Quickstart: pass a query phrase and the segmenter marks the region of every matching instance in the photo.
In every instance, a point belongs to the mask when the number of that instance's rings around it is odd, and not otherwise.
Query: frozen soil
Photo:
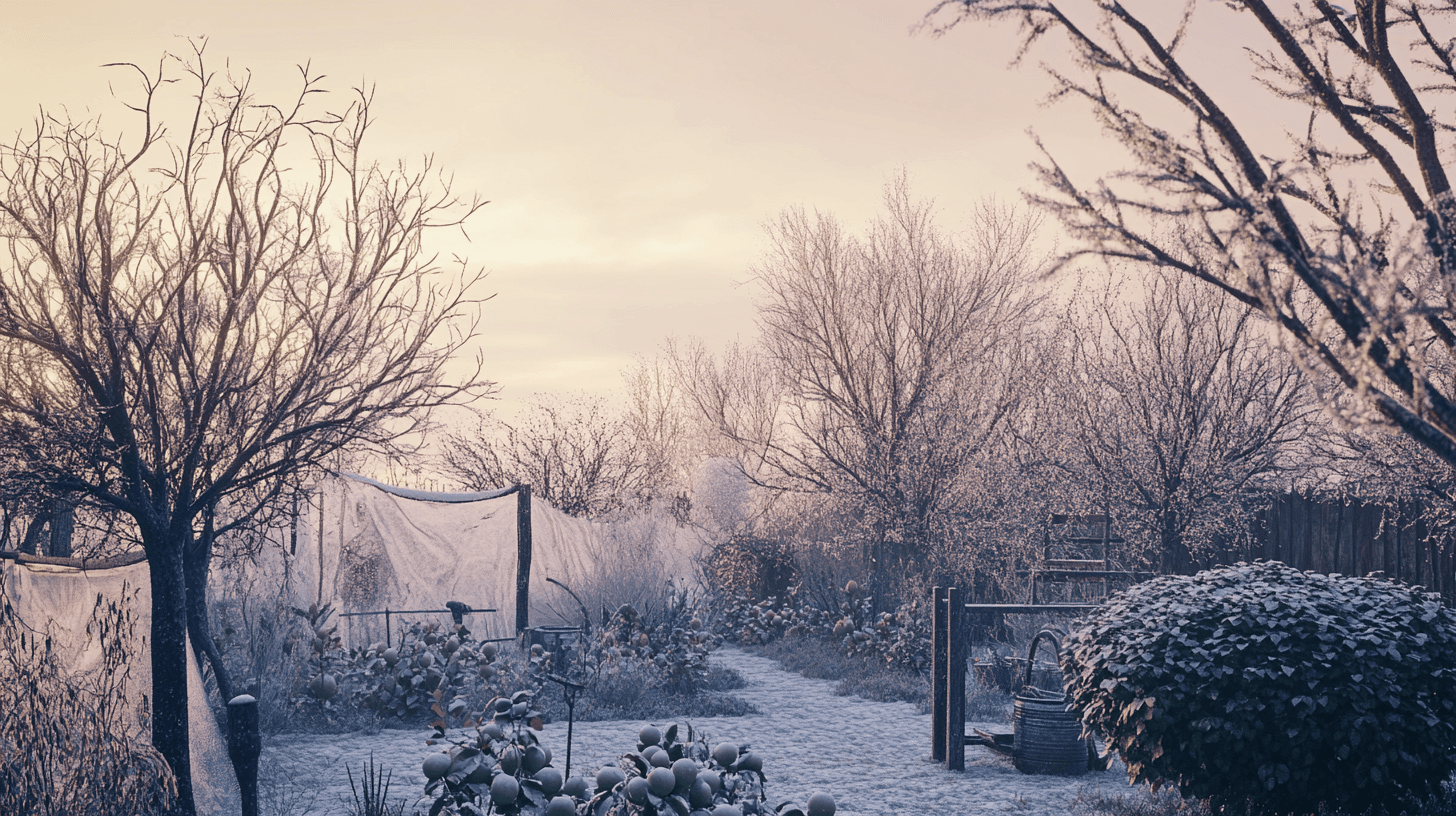
[[[782,670],[776,662],[726,647],[712,656],[742,673],[749,686],[734,693],[756,706],[762,715],[684,720],[713,744],[723,741],[751,744],[764,761],[769,810],[786,799],[802,805],[813,792],[826,791],[836,798],[839,814],[939,814],[1001,812],[1024,814],[1066,814],[1079,793],[1116,795],[1128,792],[1125,772],[1119,764],[1110,771],[1069,778],[1022,775],[1007,758],[981,747],[966,747],[966,771],[950,772],[930,760],[930,716],[917,713],[913,704],[835,696],[833,681],[808,679]],[[273,738],[264,747],[260,801],[264,816],[346,816],[354,810],[345,768],[351,769],[357,782],[367,759],[392,773],[391,799],[408,797],[411,804],[423,793],[421,763],[426,753],[440,748],[426,745],[427,731],[385,730],[376,734],[324,735],[285,735]],[[576,723],[573,740],[572,774],[589,774],[634,748],[642,720]],[[555,766],[565,769],[567,723],[548,723],[540,737],[553,753]],[[1007,731],[1006,723],[970,723],[968,727]]]

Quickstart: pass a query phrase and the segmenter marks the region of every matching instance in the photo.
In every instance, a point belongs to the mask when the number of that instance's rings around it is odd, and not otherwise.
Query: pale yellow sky
[[[164,49],[185,50],[185,36],[207,35],[209,58],[250,69],[263,89],[291,90],[297,63],[310,60],[340,95],[363,78],[377,84],[374,155],[387,160],[433,152],[439,164],[454,171],[458,187],[493,201],[469,225],[470,242],[441,241],[442,253],[461,252],[491,272],[482,343],[489,351],[485,374],[501,384],[504,407],[534,391],[613,389],[634,354],[653,354],[667,335],[699,335],[714,344],[753,333],[750,287],[738,286],[763,248],[762,223],[789,205],[833,211],[856,228],[878,209],[880,186],[901,166],[909,170],[917,193],[938,199],[944,226],[955,230],[981,195],[1014,200],[1033,180],[1026,166],[1036,155],[1025,130],[1033,126],[1054,149],[1077,160],[1119,155],[1099,136],[1082,106],[1037,107],[1047,83],[1035,68],[1007,71],[1014,31],[964,26],[941,39],[909,33],[934,0],[623,0],[619,2],[158,2],[30,4],[7,15],[0,66],[7,78],[0,132],[22,128],[40,105],[63,104],[125,121],[106,84],[125,77],[98,66],[115,60],[154,64]]]

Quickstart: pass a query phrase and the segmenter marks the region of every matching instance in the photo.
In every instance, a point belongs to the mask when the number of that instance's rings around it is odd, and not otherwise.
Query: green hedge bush
[[[1216,807],[1267,813],[1311,814],[1322,809],[1354,813],[1398,809],[1439,794],[1456,765],[1456,617],[1434,594],[1383,579],[1333,576],[1298,571],[1276,561],[1207,570],[1194,576],[1164,576],[1136,586],[1115,597],[1069,635],[1062,657],[1073,709],[1126,763],[1132,783],[1176,784],[1185,798],[1209,799]]]

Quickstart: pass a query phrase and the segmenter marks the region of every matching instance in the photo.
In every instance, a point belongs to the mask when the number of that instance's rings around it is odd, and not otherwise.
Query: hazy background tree
[[[1380,503],[1401,511],[1398,516],[1408,522],[1419,515],[1431,536],[1448,536],[1456,527],[1456,469],[1408,437],[1389,429],[1344,424],[1327,428],[1312,451],[1319,465],[1316,477],[1310,480],[1314,491],[1332,499]]]
[[[903,175],[885,187],[885,211],[860,237],[849,235],[831,215],[789,210],[768,226],[770,250],[754,271],[760,339],[754,346],[731,346],[715,357],[697,342],[671,347],[676,375],[692,405],[753,484],[771,491],[820,494],[837,501],[863,550],[867,567],[880,579],[932,569],[949,541],[947,523],[959,508],[961,484],[990,434],[1021,401],[1014,372],[1022,363],[1018,334],[1038,306],[1030,285],[1039,270],[1033,254],[1034,223],[990,202],[976,211],[966,237],[951,236],[935,226],[931,204],[914,200]]]
[[[659,356],[654,358],[638,357],[623,374],[626,397],[625,419],[637,455],[643,458],[650,482],[649,492],[655,500],[671,503],[673,515],[685,523],[691,519],[693,485],[701,463],[716,452],[711,449],[711,436],[692,412],[682,388],[674,378],[671,361]]]
[[[1160,270],[1132,278],[1132,292],[1117,286],[1080,294],[1068,312],[1066,360],[1055,401],[1073,420],[1065,458],[1069,477],[1078,478],[1097,512],[1111,512],[1123,537],[1136,544],[1145,563],[1165,572],[1188,570],[1194,556],[1207,554],[1212,544],[1248,534],[1251,515],[1261,494],[1287,484],[1303,462],[1300,447],[1311,429],[1312,395],[1297,365],[1270,338],[1262,317],[1198,281]]]
[[[1072,63],[1050,69],[1054,97],[1086,100],[1109,135],[1122,144],[1133,165],[1126,173],[1089,183],[1075,180],[1050,156],[1039,172],[1048,192],[1033,198],[1056,215],[1077,243],[1059,259],[1062,266],[1086,255],[1133,260],[1193,275],[1267,316],[1303,362],[1331,376],[1352,399],[1329,401],[1353,420],[1388,423],[1450,464],[1456,464],[1456,409],[1451,372],[1456,213],[1442,135],[1453,126],[1445,96],[1456,88],[1449,3],[1354,0],[1352,14],[1324,0],[1273,8],[1263,0],[1224,4],[1186,2],[1181,18],[1165,20],[1167,5],[1118,3],[1065,4],[1043,0],[943,0],[927,16],[927,25],[942,33],[964,20],[1019,22],[1023,56],[1038,40],[1056,31]],[[1199,62],[1194,53],[1232,54],[1225,28],[1201,25],[1211,15],[1229,15],[1225,23],[1249,34],[1242,46],[1266,95],[1257,108],[1240,108],[1241,99],[1216,99],[1211,88],[1224,85],[1231,65]],[[1212,50],[1197,45],[1212,36],[1221,38]],[[1271,120],[1289,128],[1272,134]]]
[[[526,400],[514,424],[491,416],[484,417],[473,432],[448,435],[441,456],[442,468],[469,490],[491,490],[516,484],[531,483],[533,492],[569,516],[599,517],[644,500],[649,495],[654,451],[639,447],[629,420],[604,397],[587,394],[562,395],[536,394]]]
[[[373,113],[371,93],[359,89],[339,112],[314,111],[320,78],[303,68],[297,98],[275,106],[254,98],[247,75],[219,77],[196,48],[183,58],[164,57],[155,71],[123,66],[141,84],[128,106],[138,115],[124,136],[106,132],[100,124],[46,111],[0,150],[0,346],[9,359],[23,354],[33,367],[30,376],[0,378],[0,424],[9,438],[58,430],[88,442],[86,466],[28,456],[25,464],[54,489],[75,492],[133,518],[151,569],[152,740],[171,764],[191,808],[185,644],[189,622],[197,645],[207,647],[206,584],[212,539],[295,486],[311,467],[346,444],[383,450],[406,443],[434,408],[487,390],[476,372],[449,379],[444,367],[473,337],[475,273],[442,271],[424,250],[425,232],[469,216],[481,202],[460,202],[427,158],[417,169],[374,164],[360,151]],[[175,132],[161,125],[173,74],[189,96]]]

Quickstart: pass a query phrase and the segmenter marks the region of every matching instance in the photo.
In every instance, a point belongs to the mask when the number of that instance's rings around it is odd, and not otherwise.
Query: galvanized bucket
[[[1023,773],[1070,776],[1086,773],[1089,765],[1089,748],[1082,735],[1082,725],[1069,708],[1065,692],[1041,689],[1032,684],[1032,668],[1038,643],[1046,638],[1056,653],[1060,654],[1060,640],[1054,632],[1043,629],[1031,642],[1023,688],[1016,694],[1013,721],[1014,734],[1013,765]]]

